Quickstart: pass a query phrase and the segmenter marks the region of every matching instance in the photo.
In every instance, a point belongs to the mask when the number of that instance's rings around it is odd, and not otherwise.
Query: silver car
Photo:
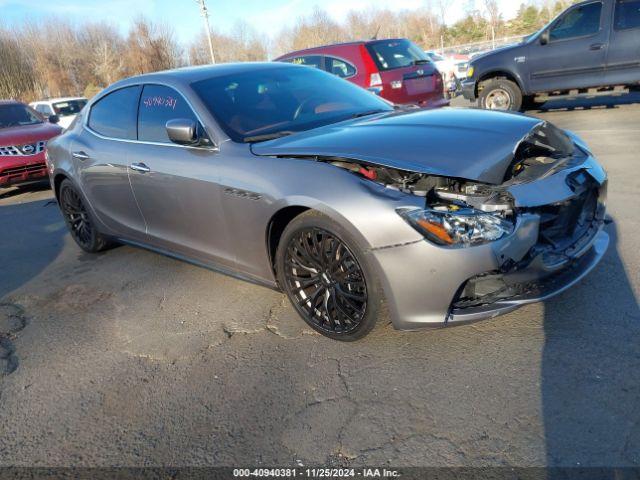
[[[317,331],[336,340],[357,340],[372,330],[384,302],[397,329],[447,326],[493,317],[562,292],[586,275],[600,261],[610,241],[603,230],[607,176],[580,138],[541,120],[520,115],[476,110],[446,109],[431,111],[396,109],[374,95],[333,75],[303,66],[271,63],[209,66],[150,74],[119,81],[92,99],[66,133],[48,145],[48,167],[54,192],[73,238],[83,250],[93,253],[120,242],[144,247],[285,292],[302,318]]]

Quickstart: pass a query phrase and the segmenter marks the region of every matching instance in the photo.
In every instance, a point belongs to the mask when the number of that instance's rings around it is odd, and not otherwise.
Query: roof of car
[[[0,99],[0,105],[7,105],[16,104],[20,104],[22,105],[23,103],[19,101],[11,99]]]
[[[33,103],[55,103],[68,101],[79,100],[86,100],[86,98],[84,97],[58,97],[56,98],[50,98],[39,100],[32,102]]]
[[[115,83],[108,90],[121,86],[147,82],[173,80],[175,83],[188,84],[202,80],[229,75],[267,69],[298,68],[295,65],[271,62],[245,62],[241,63],[230,63],[187,67],[144,74],[128,78]]]
[[[364,45],[379,42],[390,41],[407,40],[403,38],[385,38],[383,39],[374,39],[353,41],[338,43],[324,45],[303,49],[292,51],[282,55],[277,59],[289,57],[303,53],[319,51],[326,49],[335,47]]]

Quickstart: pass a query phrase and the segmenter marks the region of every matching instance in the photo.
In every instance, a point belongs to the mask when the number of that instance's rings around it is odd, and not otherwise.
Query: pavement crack
[[[19,362],[14,341],[19,333],[26,327],[27,320],[24,308],[19,304],[7,302],[2,302],[0,305],[0,378],[10,375],[18,369]]]

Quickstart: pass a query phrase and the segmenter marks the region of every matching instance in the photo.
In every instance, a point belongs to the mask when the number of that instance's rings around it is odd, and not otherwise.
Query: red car
[[[47,141],[61,133],[63,129],[52,123],[56,121],[55,115],[47,121],[38,113],[23,103],[11,100],[0,100],[0,188],[21,183],[47,178],[47,171],[45,163],[45,150]]]
[[[422,107],[434,108],[448,105],[448,100],[444,99],[442,78],[436,67],[423,50],[407,39],[388,39],[382,40],[361,41],[324,46],[288,53],[275,60],[316,67],[346,79],[360,86],[373,91],[394,104],[413,104]]]

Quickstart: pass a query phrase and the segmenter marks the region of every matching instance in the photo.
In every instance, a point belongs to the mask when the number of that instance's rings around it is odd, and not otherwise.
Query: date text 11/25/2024
[[[350,468],[269,468],[247,469],[238,468],[233,470],[233,474],[234,478],[251,477],[274,478],[307,478],[311,479],[320,478],[396,478],[401,476],[400,471],[383,468],[362,468],[358,469]]]

